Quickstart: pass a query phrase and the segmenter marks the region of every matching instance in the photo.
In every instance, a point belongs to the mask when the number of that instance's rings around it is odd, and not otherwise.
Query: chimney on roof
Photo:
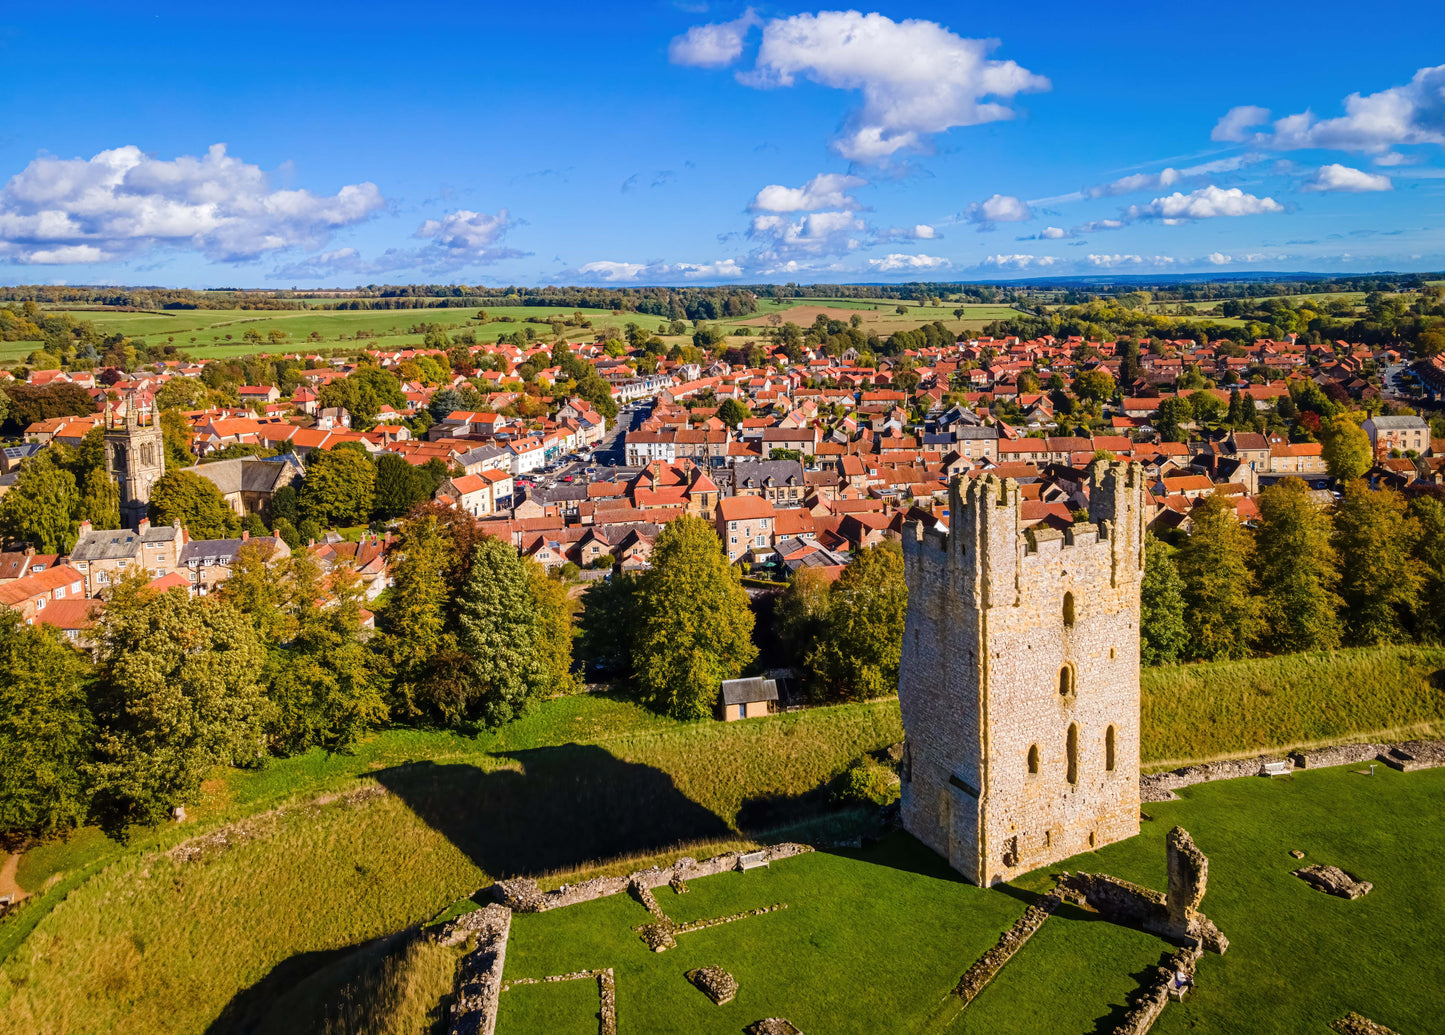
[[[242,530],[241,535],[241,541],[244,542],[249,539],[249,532],[246,530]]]
[[[81,521],[78,530],[78,534],[82,537],[90,533],[93,528],[92,524],[89,519]],[[29,555],[34,553],[34,547],[27,547],[26,553]]]
[[[137,527],[137,532],[143,536],[150,528],[150,521],[147,515],[140,518]]]

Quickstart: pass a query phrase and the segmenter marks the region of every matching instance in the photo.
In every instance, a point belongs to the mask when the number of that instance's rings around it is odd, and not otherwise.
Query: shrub
[[[898,775],[890,768],[866,756],[855,761],[837,780],[832,795],[833,802],[840,805],[868,805],[885,806],[896,802],[900,795],[900,783]]]

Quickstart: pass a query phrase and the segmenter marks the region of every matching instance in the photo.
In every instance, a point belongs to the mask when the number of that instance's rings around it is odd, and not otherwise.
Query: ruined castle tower
[[[119,482],[121,525],[134,530],[147,514],[151,490],[165,472],[165,451],[162,428],[155,413],[143,418],[138,414],[133,397],[129,402],[123,419],[117,418],[113,411],[107,411],[104,439],[106,471]]]
[[[898,689],[905,735],[901,809],[904,826],[972,882],[988,885],[1139,832],[1140,592],[1144,560],[1145,478],[1139,465],[1097,462],[1091,470],[1089,520],[1067,530],[1021,529],[1019,485],[990,476],[954,480],[950,493],[950,531],[946,535],[910,521],[903,540],[909,598]]]

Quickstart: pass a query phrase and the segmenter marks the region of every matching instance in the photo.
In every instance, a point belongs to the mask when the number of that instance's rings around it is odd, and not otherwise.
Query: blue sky
[[[0,23],[0,281],[286,287],[420,281],[508,284],[958,280],[1115,272],[1435,270],[1445,268],[1445,8],[1433,3],[1274,5],[886,4],[855,9],[682,1],[631,4],[252,4],[231,11],[180,3],[11,5]]]

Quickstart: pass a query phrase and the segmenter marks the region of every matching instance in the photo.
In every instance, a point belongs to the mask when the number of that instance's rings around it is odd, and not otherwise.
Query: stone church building
[[[1096,462],[1090,473],[1089,521],[1062,531],[1021,528],[1019,486],[992,476],[954,480],[950,492],[950,531],[944,534],[912,521],[905,527],[904,552],[909,599],[898,690],[905,734],[901,809],[905,827],[971,881],[986,886],[1139,832],[1140,594],[1144,560],[1145,476],[1138,464]]]
[[[116,479],[119,487],[119,507],[122,526],[135,531],[147,514],[151,490],[165,473],[165,445],[158,414],[154,412],[144,415],[139,413],[132,398],[123,418],[118,418],[113,411],[107,410],[104,434],[105,463],[107,472]]]

